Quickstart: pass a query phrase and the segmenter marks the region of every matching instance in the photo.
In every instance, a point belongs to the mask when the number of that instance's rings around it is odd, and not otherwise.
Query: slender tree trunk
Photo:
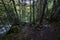
[[[33,0],[33,24],[35,24],[35,10],[34,5],[35,7],[35,1]]]
[[[41,13],[40,24],[42,23],[44,17],[46,5],[47,5],[47,0],[43,0],[43,4],[42,2],[43,5],[42,12],[39,13]],[[40,4],[40,6],[41,6],[41,5]],[[40,9],[40,11],[41,11],[41,10]]]
[[[32,14],[31,9],[31,4],[30,6],[30,24],[31,22],[31,18]],[[30,0],[30,5],[31,3],[31,1],[32,0]]]
[[[16,15],[15,14],[16,17],[14,23],[19,24],[18,20],[19,22],[19,19],[16,7],[15,2],[16,1],[12,0],[14,7],[14,8]]]
[[[5,8],[6,13],[8,21],[10,18],[9,19],[9,15],[10,17],[9,12],[4,2],[4,0],[1,0],[3,5]]]

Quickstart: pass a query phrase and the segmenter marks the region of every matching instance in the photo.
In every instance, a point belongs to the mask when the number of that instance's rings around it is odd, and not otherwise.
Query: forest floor
[[[46,23],[43,24],[41,29],[39,28],[35,29],[34,30],[31,26],[27,25],[22,26],[22,30],[18,32],[9,34],[4,37],[4,40],[58,40],[56,37],[56,33],[50,24]]]

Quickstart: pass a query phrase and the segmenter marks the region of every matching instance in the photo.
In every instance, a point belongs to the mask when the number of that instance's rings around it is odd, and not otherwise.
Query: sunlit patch
[[[0,34],[2,34],[6,32],[5,28],[3,27],[4,28],[0,29]]]
[[[0,25],[0,27],[2,27],[0,30],[0,35],[3,34],[4,34],[9,31],[9,30],[12,25],[8,24],[10,25]]]
[[[49,10],[52,9],[53,4],[53,0],[52,2],[49,2],[48,7]]]
[[[29,12],[30,12],[30,7],[26,7],[26,11]]]

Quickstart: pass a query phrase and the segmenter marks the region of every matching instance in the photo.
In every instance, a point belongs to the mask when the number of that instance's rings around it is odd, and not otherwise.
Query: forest
[[[60,0],[0,0],[0,40],[60,40]]]

